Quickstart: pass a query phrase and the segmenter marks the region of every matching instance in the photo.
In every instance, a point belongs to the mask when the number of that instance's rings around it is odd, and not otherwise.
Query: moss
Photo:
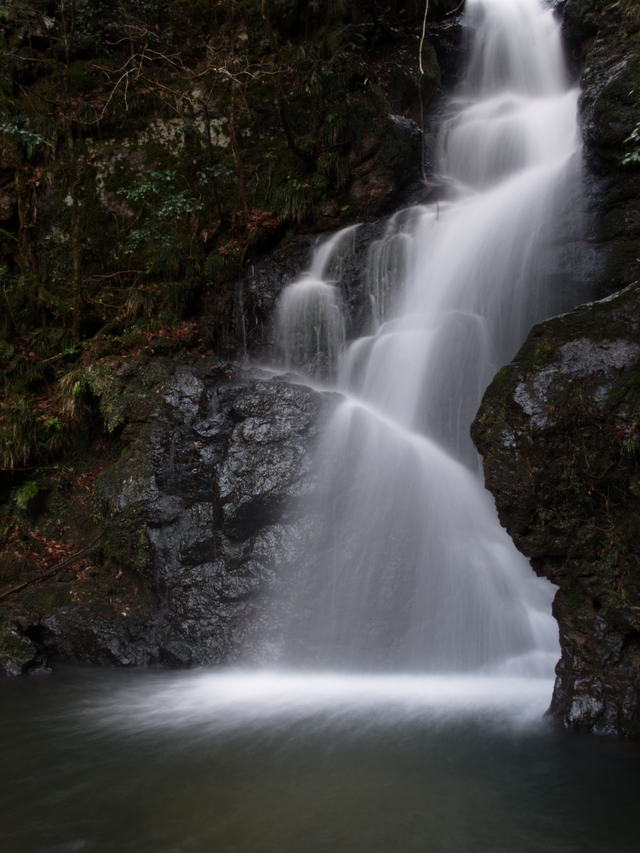
[[[30,641],[25,637],[18,633],[15,627],[6,621],[4,624],[0,625],[0,658],[5,655],[20,661],[34,657],[34,648]]]
[[[181,160],[175,145],[170,145],[164,138],[152,138],[138,146],[136,144],[136,149],[143,153],[147,163],[152,164],[157,170],[168,170],[180,168],[181,164]]]
[[[504,389],[512,384],[516,375],[516,370],[512,364],[507,364],[500,369],[494,377],[491,384],[492,394],[494,391],[497,395],[502,396]]]
[[[615,157],[619,156],[618,151],[633,130],[635,125],[634,115],[635,97],[632,93],[634,87],[640,84],[640,63],[636,60],[628,70],[629,73],[621,77],[615,77],[611,82],[604,86],[594,106],[594,114],[601,137],[601,143],[615,150]]]
[[[378,86],[371,86],[363,93],[352,99],[349,105],[348,122],[348,133],[354,148],[359,149],[363,144],[365,137],[370,134],[375,124],[382,117],[386,117],[390,111],[390,106],[384,93]]]
[[[228,356],[241,345],[231,278],[253,255],[289,231],[305,228],[330,205],[345,223],[363,214],[348,193],[354,165],[378,150],[378,168],[397,175],[409,148],[406,138],[369,139],[391,112],[416,110],[416,39],[397,28],[419,20],[404,8],[378,9],[372,20],[370,4],[358,2],[329,17],[302,3],[269,6],[273,34],[266,33],[263,4],[171,0],[160,19],[157,4],[135,3],[126,19],[82,5],[77,47],[68,68],[50,62],[51,55],[61,56],[59,8],[49,10],[55,22],[48,44],[23,38],[37,3],[27,0],[12,9],[0,36],[14,55],[0,84],[0,108],[22,120],[35,149],[20,151],[6,168],[9,180],[21,175],[28,184],[25,226],[7,222],[3,284],[9,307],[3,335],[29,352],[36,331],[49,340],[49,350],[33,359],[17,359],[5,375],[6,398],[34,441],[5,457],[10,466],[29,462],[30,453],[48,461],[64,451],[67,430],[34,429],[28,411],[12,402],[50,391],[58,379],[78,370],[70,393],[61,393],[76,419],[84,406],[98,401],[107,429],[115,432],[127,418],[127,404],[107,368],[89,369],[91,361],[146,345],[141,334],[170,327],[182,316],[199,316],[204,300],[220,309],[207,343]],[[178,215],[168,215],[167,198],[131,197],[131,190],[153,171],[176,172],[168,199],[183,202]],[[396,77],[404,75],[402,105],[391,107],[388,55],[393,50]],[[138,54],[154,44],[141,75],[121,76],[131,57],[132,41]],[[71,250],[73,198],[79,201],[82,213],[75,255]],[[432,83],[437,77],[435,54],[427,40],[422,58]],[[33,256],[28,276],[21,268],[18,250],[21,239]],[[229,68],[238,70],[234,117],[231,108]],[[286,134],[279,104],[284,104],[298,154]],[[182,346],[156,336],[154,351]],[[234,123],[236,149],[226,140]],[[86,393],[72,396],[77,382]],[[137,43],[140,33],[153,42]],[[94,335],[90,351],[82,345]]]
[[[562,592],[562,600],[565,607],[571,615],[576,616],[582,612],[586,603],[586,597],[584,591],[580,585],[571,580],[567,579],[561,586]]]
[[[25,589],[21,595],[21,601],[22,605],[44,616],[48,616],[60,608],[69,606],[71,602],[68,585],[55,581],[54,582],[38,586]]]
[[[516,369],[522,373],[527,373],[552,364],[558,360],[558,355],[553,337],[545,326],[535,326],[532,330],[524,344],[518,353],[513,365],[507,365],[511,370],[505,373],[499,372],[497,376],[501,387],[511,383]],[[544,340],[539,339],[544,334]]]
[[[71,88],[77,92],[86,93],[93,91],[101,86],[103,81],[95,73],[91,65],[82,61],[78,60],[70,64],[68,73],[69,81]]]
[[[507,365],[500,369],[485,392],[478,416],[471,426],[471,436],[478,446],[483,448],[483,453],[488,453],[492,434],[503,425],[506,415],[506,407],[503,401],[507,398],[507,394],[517,375],[513,365]]]
[[[103,528],[102,547],[110,562],[122,569],[127,569],[144,576],[148,563],[149,545],[146,532],[148,490],[153,470],[151,458],[152,446],[138,440],[135,451],[131,451],[97,477],[93,493],[94,515]],[[123,481],[127,482],[123,490]]]
[[[104,529],[103,546],[112,564],[142,574],[146,572],[148,564],[149,545],[146,533],[146,507],[127,506],[124,510],[104,519]]]
[[[111,364],[107,362],[98,362],[79,374],[78,382],[80,386],[78,391],[86,388],[98,398],[100,411],[104,419],[107,431],[111,432],[126,421],[126,403],[122,396],[122,385],[120,377],[116,375]]]
[[[122,336],[121,341],[122,345],[127,349],[134,350],[147,344],[148,340],[146,336],[140,331],[133,331]]]
[[[619,404],[628,399],[634,402],[640,398],[640,372],[630,376],[626,374],[621,382],[613,384],[612,389],[608,392],[607,399],[610,404]]]

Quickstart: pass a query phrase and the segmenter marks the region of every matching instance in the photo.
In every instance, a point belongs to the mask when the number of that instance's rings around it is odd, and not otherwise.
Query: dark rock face
[[[624,167],[622,163],[631,146],[629,137],[640,119],[637,91],[640,85],[640,18],[635,7],[623,3],[611,5],[601,0],[567,0],[558,5],[563,15],[564,32],[576,62],[582,64],[580,109],[584,146],[588,230],[581,254],[589,263],[583,265],[582,276],[589,281],[596,296],[604,296],[627,286],[640,276],[639,248],[640,242],[640,170],[636,167]]]
[[[569,727],[639,737],[640,733],[640,286],[634,285],[612,298],[585,306],[535,327],[514,362],[500,371],[486,393],[471,432],[483,456],[486,484],[495,496],[500,520],[537,572],[560,586],[553,607],[559,625],[562,651],[551,710]]]
[[[102,582],[88,577],[83,596],[76,585],[56,581],[38,595],[16,596],[5,612],[0,634],[0,666],[11,675],[63,661],[126,665],[160,664],[179,667],[216,662],[269,657],[278,638],[279,620],[270,602],[295,567],[296,553],[309,524],[304,511],[304,498],[314,493],[313,449],[317,432],[337,401],[337,394],[321,393],[260,371],[242,371],[216,358],[186,358],[174,361],[155,359],[147,384],[141,366],[115,360],[111,366],[130,434],[138,434],[122,458],[99,475],[94,490],[95,511],[101,520],[103,557]]]

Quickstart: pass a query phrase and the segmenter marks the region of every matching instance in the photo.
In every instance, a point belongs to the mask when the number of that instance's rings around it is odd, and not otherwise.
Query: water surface
[[[640,748],[627,743],[568,735],[542,716],[552,688],[547,680],[374,676],[228,671],[185,673],[146,673],[70,671],[53,676],[0,682],[0,720],[5,744],[1,757],[4,792],[0,806],[3,853],[68,853],[79,851],[110,853],[311,853],[425,853],[619,853],[637,851],[637,809],[640,775]]]

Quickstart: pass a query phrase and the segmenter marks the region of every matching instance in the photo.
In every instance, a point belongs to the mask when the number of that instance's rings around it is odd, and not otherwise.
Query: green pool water
[[[0,846],[2,853],[236,853],[507,853],[637,853],[640,794],[640,748],[616,740],[567,734],[542,717],[551,685],[513,680],[250,672],[135,673],[88,670],[0,682],[0,724],[4,745],[1,753]]]

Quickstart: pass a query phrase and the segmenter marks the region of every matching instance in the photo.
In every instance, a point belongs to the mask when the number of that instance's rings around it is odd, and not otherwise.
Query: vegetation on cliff
[[[242,314],[262,315],[238,288],[238,275],[266,250],[298,231],[333,228],[375,215],[396,202],[407,181],[420,177],[422,112],[440,85],[440,70],[431,37],[423,38],[424,2],[274,0],[49,0],[7,0],[0,9],[0,512],[0,645],[17,671],[32,658],[36,626],[74,597],[76,606],[105,603],[107,621],[130,605],[149,610],[148,590],[139,575],[125,575],[106,552],[93,493],[95,479],[125,458],[133,438],[130,391],[140,373],[147,390],[159,387],[155,368],[167,355],[215,353],[230,361],[243,356]],[[429,27],[455,10],[457,2],[430,3]]]
[[[139,350],[162,338],[164,348],[200,343],[230,357],[237,352],[238,297],[228,281],[255,254],[291,230],[323,218],[326,227],[377,211],[393,197],[412,153],[411,135],[388,119],[391,113],[417,118],[419,103],[431,97],[440,80],[437,62],[429,40],[423,45],[423,76],[418,71],[421,4],[303,3],[292,0],[173,0],[169,3],[139,0],[62,3],[12,0],[0,10],[0,284],[3,301],[0,356],[4,387],[0,463],[4,469],[43,463],[63,446],[84,383],[68,373],[104,354]],[[179,324],[204,309],[217,316],[205,331]]]

